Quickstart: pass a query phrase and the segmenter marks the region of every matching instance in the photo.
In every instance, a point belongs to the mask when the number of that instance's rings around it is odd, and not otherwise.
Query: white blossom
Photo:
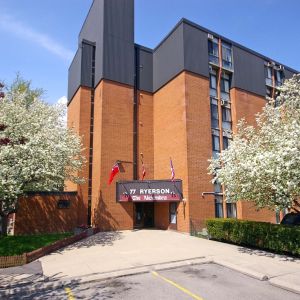
[[[256,127],[250,126],[243,120],[238,123],[237,132],[227,150],[221,152],[219,158],[210,160],[209,173],[214,176],[213,182],[217,180],[224,185],[226,197],[234,201],[241,200],[246,200],[254,202],[258,208],[267,207],[275,210],[280,209],[289,208],[293,206],[300,195],[300,76],[299,74],[286,81],[280,89],[280,96],[277,97],[276,102],[272,101],[266,104],[262,112],[256,115]]]
[[[65,180],[70,180],[77,183],[82,183],[83,179],[78,177],[78,173],[81,169],[84,162],[81,140],[77,135],[65,126],[64,117],[67,108],[62,105],[51,105],[46,103],[41,100],[41,91],[30,89],[30,83],[23,80],[18,77],[16,81],[0,102],[0,128],[0,200],[2,204],[0,211],[2,215],[6,215],[10,212],[16,209],[18,198],[23,195],[28,191],[57,191],[63,188]]]

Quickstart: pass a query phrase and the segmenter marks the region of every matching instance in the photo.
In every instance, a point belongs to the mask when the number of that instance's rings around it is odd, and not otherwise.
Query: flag
[[[119,173],[120,170],[119,167],[118,163],[114,163],[116,164],[112,167],[109,180],[108,183],[110,185],[114,178],[117,173]]]
[[[171,173],[171,180],[174,181],[175,175],[175,171],[173,165],[171,157],[170,159]]]
[[[142,179],[143,181],[146,174],[145,165],[144,167],[143,159],[142,162]]]

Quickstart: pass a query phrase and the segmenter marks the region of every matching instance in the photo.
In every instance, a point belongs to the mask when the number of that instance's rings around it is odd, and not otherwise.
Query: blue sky
[[[151,48],[155,47],[180,19],[184,17],[278,61],[300,71],[300,0],[294,0],[191,0],[135,0],[135,42]],[[51,103],[57,102],[59,98],[67,95],[67,79],[68,67],[77,48],[77,37],[84,20],[93,0],[0,0],[0,34],[1,38],[0,55],[0,80],[10,83],[19,71],[24,78],[32,80],[33,86],[42,88],[47,91],[45,100]]]

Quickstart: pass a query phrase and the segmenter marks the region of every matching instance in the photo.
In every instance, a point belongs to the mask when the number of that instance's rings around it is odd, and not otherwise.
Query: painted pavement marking
[[[75,297],[74,297],[72,292],[70,288],[66,287],[65,290],[66,293],[68,297],[68,300],[75,300]]]
[[[153,275],[161,279],[174,286],[186,294],[190,296],[194,299],[199,300],[204,300],[203,298],[193,293],[185,288],[181,286],[175,282],[161,275],[154,271],[153,270],[152,275]]]

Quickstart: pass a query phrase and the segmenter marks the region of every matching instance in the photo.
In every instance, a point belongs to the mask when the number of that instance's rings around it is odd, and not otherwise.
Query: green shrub
[[[231,219],[219,219],[211,219],[206,221],[208,232],[212,239],[229,242],[240,245],[249,246],[272,251],[279,253],[288,253],[299,256],[300,254],[300,226],[290,226],[260,222]]]

